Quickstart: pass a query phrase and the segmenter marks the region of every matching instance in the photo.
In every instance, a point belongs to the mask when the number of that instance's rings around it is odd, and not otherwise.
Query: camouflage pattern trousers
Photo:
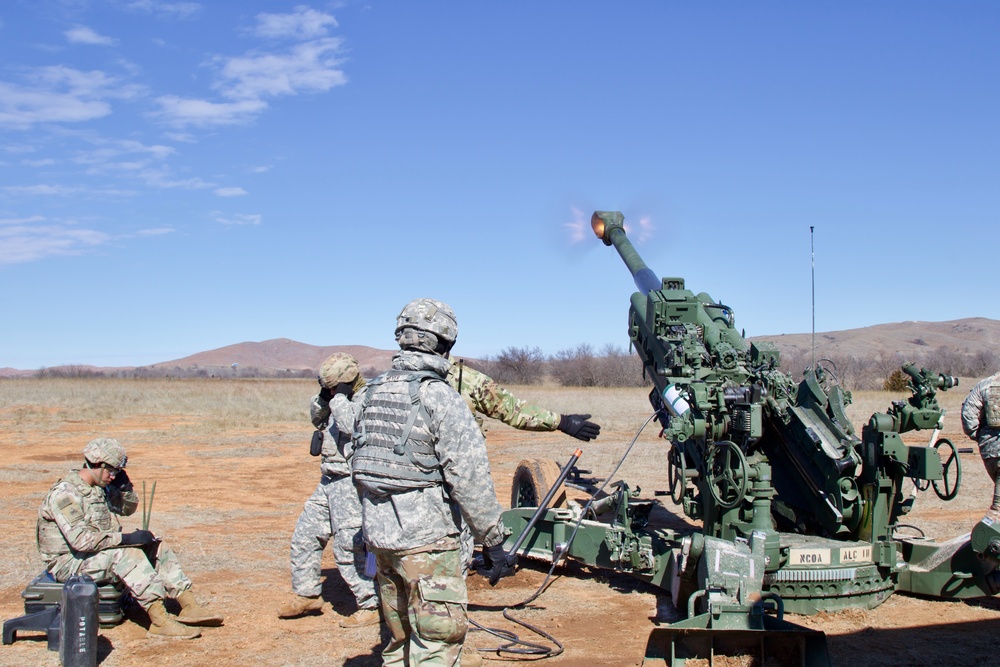
[[[88,574],[98,585],[122,582],[145,610],[155,602],[167,597],[175,598],[193,585],[182,569],[174,552],[162,542],[158,541],[145,548],[130,546],[102,550],[87,558],[80,558],[67,553],[50,563],[48,569],[57,582],[65,582],[71,575]]]
[[[351,589],[359,608],[374,609],[379,605],[373,580],[364,575],[366,553],[361,528],[362,523],[361,506],[357,492],[349,475],[339,476],[323,475],[317,488],[307,500],[299,517],[292,537],[290,555],[292,587],[295,593],[302,596],[317,597],[321,592],[321,568],[323,551],[332,537],[334,558],[341,576]]]
[[[382,653],[384,667],[414,667],[418,666],[458,667],[468,627],[466,582],[460,549],[441,551],[428,551],[401,555],[396,552],[375,552],[378,571],[378,582],[384,619],[392,638]]]

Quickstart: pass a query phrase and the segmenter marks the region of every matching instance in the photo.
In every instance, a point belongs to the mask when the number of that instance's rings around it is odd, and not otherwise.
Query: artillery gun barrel
[[[606,245],[613,245],[625,263],[633,277],[636,287],[644,295],[653,290],[661,289],[662,281],[644,262],[627,237],[623,222],[624,217],[621,212],[598,211],[593,214],[591,223],[593,230],[599,239]]]

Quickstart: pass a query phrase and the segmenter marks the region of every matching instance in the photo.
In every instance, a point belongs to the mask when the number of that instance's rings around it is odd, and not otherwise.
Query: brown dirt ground
[[[5,454],[0,479],[0,617],[6,620],[23,614],[21,590],[42,569],[34,547],[35,512],[46,491],[73,463],[86,440],[98,434],[121,438],[130,447],[130,475],[141,490],[141,480],[157,481],[151,528],[174,548],[195,583],[196,594],[210,608],[226,614],[225,626],[205,629],[202,638],[189,642],[145,639],[145,614],[133,608],[122,625],[101,630],[99,663],[104,667],[133,667],[149,665],[214,666],[377,665],[385,637],[376,626],[346,632],[335,625],[340,615],[353,612],[353,602],[326,551],[323,614],[293,620],[277,620],[275,611],[289,593],[288,542],[302,504],[318,480],[317,462],[305,453],[310,432],[299,423],[275,424],[238,433],[227,432],[221,447],[217,435],[186,429],[182,438],[162,437],[178,427],[178,418],[164,415],[139,421],[60,422],[52,426],[50,438],[36,439],[8,421],[0,434],[0,450]],[[1000,631],[1000,599],[966,602],[933,601],[897,595],[875,610],[786,617],[794,622],[826,632],[833,664],[899,665],[994,664],[996,632]],[[553,635],[566,648],[561,655],[543,661],[546,665],[622,667],[641,664],[648,631],[678,618],[667,594],[624,576],[573,565],[564,568],[549,589],[529,606],[511,613]],[[990,489],[978,454],[962,455],[964,479],[959,499],[945,505],[930,493],[921,495],[911,521],[933,537],[945,538],[969,531],[980,516]],[[530,562],[516,575],[491,589],[479,576],[470,577],[470,618],[479,624],[513,631],[524,639],[547,642],[502,618],[502,610],[529,597],[541,583],[548,568]],[[560,434],[524,434],[502,426],[491,429],[488,438],[496,487],[502,503],[506,504],[514,468],[520,459],[545,455],[562,460],[579,444]],[[646,433],[621,475],[639,477],[648,497],[667,486],[661,441]],[[0,664],[16,667],[59,665],[58,653],[47,651],[44,635],[29,634],[0,649]],[[585,451],[582,461],[616,461],[634,434],[606,430],[598,441],[581,445]],[[467,643],[476,648],[496,647],[501,640],[474,630]],[[957,419],[952,417],[947,436],[962,447],[972,444],[957,432]],[[526,659],[486,653],[487,664]],[[139,527],[139,514],[123,520],[126,531]],[[674,510],[668,499],[660,513]]]

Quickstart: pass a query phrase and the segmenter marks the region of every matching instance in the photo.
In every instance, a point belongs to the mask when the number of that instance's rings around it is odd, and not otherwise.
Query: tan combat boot
[[[379,607],[372,609],[358,609],[353,615],[342,618],[339,622],[340,627],[347,628],[358,628],[376,624],[381,621],[381,611]]]
[[[460,667],[481,667],[484,661],[478,652],[474,650],[463,650],[461,656]]]
[[[209,625],[214,626],[221,625],[224,619],[223,615],[210,612],[199,605],[190,589],[180,594],[176,599],[181,607],[181,612],[177,615],[177,620],[186,625]]]
[[[147,637],[161,637],[177,639],[194,639],[201,635],[200,629],[188,627],[177,622],[167,611],[162,600],[157,600],[146,610],[150,620],[150,625],[147,632]]]
[[[323,599],[319,596],[311,597],[296,595],[293,599],[285,603],[279,610],[277,614],[279,618],[295,618],[316,611],[320,611],[324,603]]]

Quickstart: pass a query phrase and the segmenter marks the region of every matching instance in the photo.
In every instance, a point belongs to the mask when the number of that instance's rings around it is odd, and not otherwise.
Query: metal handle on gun
[[[582,449],[577,449],[560,471],[560,473],[555,482],[549,490],[520,534],[511,549],[506,552],[506,559],[509,564],[513,563],[518,551],[529,533],[537,521],[545,512],[549,503],[554,495],[582,454]]]

